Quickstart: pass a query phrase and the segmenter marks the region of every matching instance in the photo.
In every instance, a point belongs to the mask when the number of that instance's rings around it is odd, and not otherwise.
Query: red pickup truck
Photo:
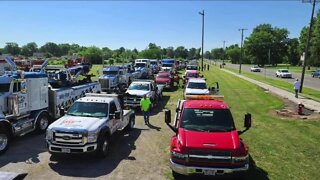
[[[202,175],[220,175],[237,172],[237,174],[244,174],[249,168],[249,159],[248,146],[240,139],[239,135],[248,130],[251,126],[251,114],[245,114],[245,118],[244,122],[245,130],[241,131],[237,131],[233,118],[227,103],[222,100],[224,96],[208,95],[191,95],[185,100],[179,100],[176,112],[174,125],[171,125],[171,114],[170,110],[165,110],[165,123],[177,134],[171,138],[170,151],[170,159],[169,163],[174,177],[178,178],[184,175],[191,175],[195,174]]]

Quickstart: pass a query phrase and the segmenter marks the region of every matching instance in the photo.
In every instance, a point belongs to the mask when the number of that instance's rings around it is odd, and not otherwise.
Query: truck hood
[[[143,67],[135,67],[135,71],[142,71],[146,68]]]
[[[106,118],[85,117],[77,116],[73,116],[65,115],[51,124],[48,128],[48,129],[55,130],[71,130],[69,129],[75,130],[73,129],[83,130],[92,131],[96,129],[104,122],[105,122]]]
[[[188,94],[209,94],[209,90],[207,89],[194,89],[186,88],[185,93]]]
[[[144,96],[144,95],[149,93],[149,91],[141,90],[128,90],[125,92],[131,95]]]
[[[240,139],[238,134],[236,130],[235,131],[227,132],[203,132],[193,131],[187,130],[180,128],[179,133],[181,144],[188,148],[193,149],[193,148],[197,149],[221,149],[228,150],[240,148]]]
[[[170,78],[156,78],[156,82],[170,82]]]

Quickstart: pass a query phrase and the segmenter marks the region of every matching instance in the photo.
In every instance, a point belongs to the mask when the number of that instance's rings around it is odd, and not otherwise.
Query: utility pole
[[[203,9],[203,11],[198,13],[201,15],[202,15],[202,49],[201,47],[202,53],[201,67],[201,71],[203,71],[203,65],[204,53],[203,55],[204,47],[204,18],[205,14]]]
[[[302,92],[302,91],[304,80],[305,70],[307,62],[308,57],[308,53],[309,49],[310,41],[312,34],[312,28],[313,24],[314,12],[315,8],[316,0],[313,0],[313,4],[312,11],[311,15],[310,24],[308,35],[307,41],[305,49],[305,55],[303,63],[303,67],[301,77],[301,85],[299,91],[301,94]]]
[[[243,50],[243,31],[248,29],[242,28],[238,30],[241,31],[241,49],[240,56],[240,60],[239,64],[240,62],[239,71],[240,75],[241,73],[241,68],[242,60],[242,56],[243,52],[242,54]]]
[[[225,53],[225,45],[226,41],[224,39],[223,44],[223,57],[222,61],[223,59],[223,63],[224,65]]]

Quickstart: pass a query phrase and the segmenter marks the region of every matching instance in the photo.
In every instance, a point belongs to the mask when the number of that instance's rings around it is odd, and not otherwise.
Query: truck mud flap
[[[8,172],[4,172],[0,171],[0,180],[20,180],[24,179],[27,175],[27,173],[20,173]]]

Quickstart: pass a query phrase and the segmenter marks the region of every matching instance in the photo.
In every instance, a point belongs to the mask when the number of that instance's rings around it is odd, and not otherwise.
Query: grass
[[[283,81],[275,79],[270,78],[266,78],[262,76],[256,75],[252,73],[248,72],[243,72],[240,74],[245,76],[271,85],[288,91],[293,93],[293,85],[290,83]],[[301,95],[315,100],[318,101],[320,101],[320,91],[319,91],[306,87],[303,88],[303,93],[301,93]],[[233,72],[238,73],[238,70],[226,67],[226,69]]]
[[[266,93],[257,86],[253,84],[222,71],[215,67],[209,72],[205,70],[204,74],[207,79],[208,83],[212,82],[219,81],[221,89],[221,94],[225,96],[225,99],[231,108],[237,127],[241,129],[243,125],[243,119],[246,112],[252,113],[253,119],[253,127],[242,136],[250,148],[250,153],[257,166],[260,170],[259,172],[263,172],[271,179],[319,179],[318,167],[320,169],[320,161],[316,160],[320,157],[320,121],[306,121],[283,119],[270,116],[268,111],[281,108],[283,104],[281,100]],[[252,172],[248,174],[248,179],[261,179],[261,173]]]
[[[225,101],[230,105],[237,128],[242,130],[244,114],[250,112],[253,118],[253,124],[252,128],[241,136],[250,148],[250,154],[256,167],[251,168],[245,179],[319,179],[320,177],[318,170],[320,167],[320,140],[320,121],[307,121],[284,119],[278,117],[274,117],[269,114],[271,110],[283,108],[283,104],[281,100],[265,92],[255,85],[218,69],[217,67],[211,66],[209,71],[203,72],[209,84],[218,80],[221,90],[221,94],[225,96]],[[158,167],[164,169],[164,178],[173,179],[168,165],[169,149],[169,139],[174,133],[163,128],[161,137],[161,142],[159,146],[163,153],[162,157],[163,161]],[[164,92],[164,96],[170,96],[166,107],[172,111],[172,118],[178,99],[182,99],[182,89],[180,89],[170,92]],[[97,70],[101,70],[102,65],[94,65],[91,72],[96,75]],[[163,123],[161,126],[164,127]]]
[[[275,69],[273,70],[282,69],[288,69],[290,72],[299,73],[301,74],[302,70],[302,66],[293,66],[286,64],[279,64],[276,66],[268,66],[265,68],[270,69]],[[306,67],[305,72],[306,74],[311,75],[312,72],[320,68],[317,67],[310,67],[310,70],[308,70],[308,67]]]

